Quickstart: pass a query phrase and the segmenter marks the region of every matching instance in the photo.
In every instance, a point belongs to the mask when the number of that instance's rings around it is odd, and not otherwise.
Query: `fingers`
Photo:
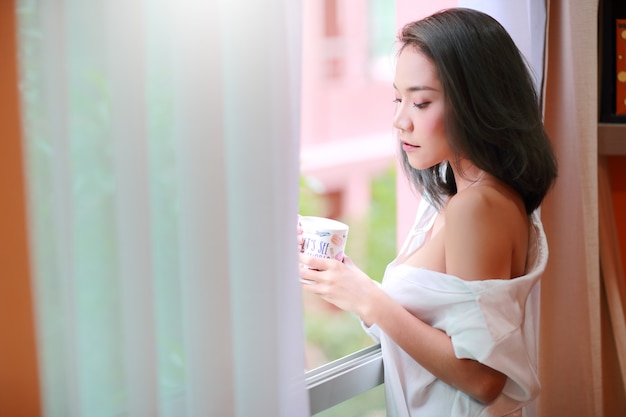
[[[332,263],[336,263],[338,262],[326,259],[312,257],[305,255],[300,255],[300,276],[302,284],[317,284],[325,279],[323,273],[333,267]]]
[[[312,285],[316,284],[319,279],[319,275],[320,271],[309,266],[301,262],[300,267],[300,280],[303,284]]]
[[[331,269],[339,263],[336,260],[332,259],[319,258],[310,256],[301,253],[300,258],[300,264],[309,269],[319,271],[323,271]]]

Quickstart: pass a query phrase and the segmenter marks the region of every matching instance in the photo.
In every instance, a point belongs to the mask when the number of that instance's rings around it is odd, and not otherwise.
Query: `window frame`
[[[376,387],[384,383],[384,372],[381,348],[380,343],[365,348],[324,365],[311,370],[305,373],[305,381],[309,397],[311,415],[321,412],[351,398]]]

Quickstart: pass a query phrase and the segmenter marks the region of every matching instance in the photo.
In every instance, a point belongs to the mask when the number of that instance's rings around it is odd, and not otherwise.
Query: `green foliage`
[[[372,340],[362,328],[357,317],[344,312],[330,308],[327,310],[307,312],[305,320],[305,330],[308,344],[320,348],[326,359],[323,363],[316,363],[313,365],[318,366],[331,360],[337,359],[352,353],[364,347],[372,344]]]
[[[386,265],[395,258],[396,252],[396,176],[394,168],[390,168],[385,174],[374,179],[372,186],[372,202],[370,208],[370,233],[367,243],[367,255],[363,268],[371,278],[381,281]]]

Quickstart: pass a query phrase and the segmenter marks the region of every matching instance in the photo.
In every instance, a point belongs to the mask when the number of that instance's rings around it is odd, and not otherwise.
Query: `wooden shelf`
[[[598,151],[599,155],[626,155],[626,123],[598,123]]]

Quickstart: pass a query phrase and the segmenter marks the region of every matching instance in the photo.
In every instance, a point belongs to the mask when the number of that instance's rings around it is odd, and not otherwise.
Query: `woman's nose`
[[[411,120],[404,113],[400,105],[396,110],[393,120],[393,126],[398,129],[402,131],[409,131],[412,126]]]

